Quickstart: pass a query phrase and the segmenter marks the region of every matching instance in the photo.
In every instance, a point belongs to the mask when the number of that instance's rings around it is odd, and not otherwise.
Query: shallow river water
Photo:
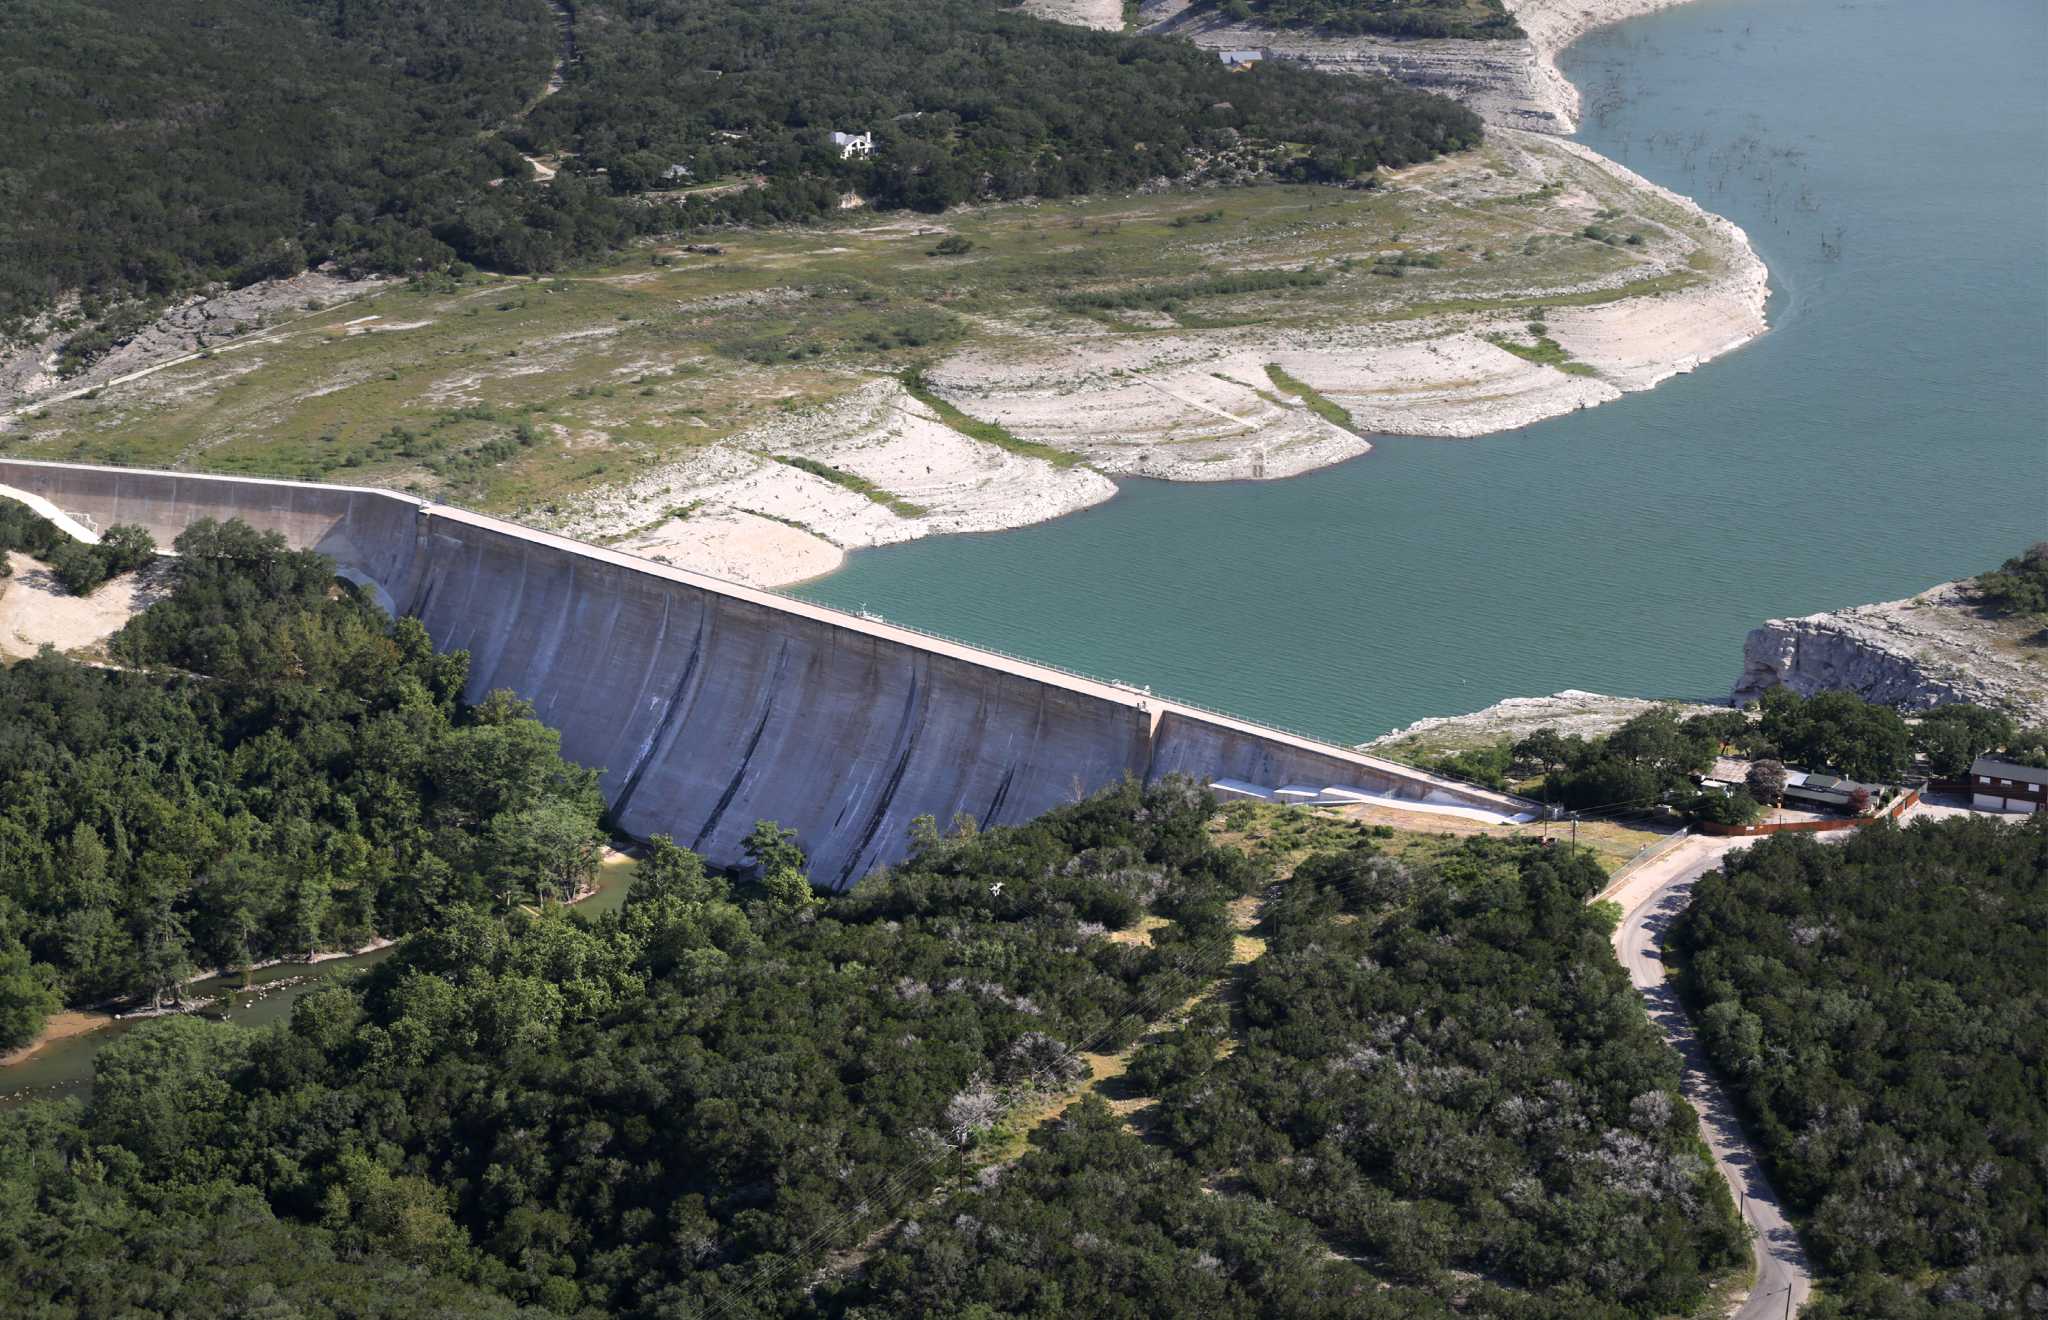
[[[191,999],[215,1001],[200,1011],[206,1016],[257,1028],[289,1020],[295,1001],[320,985],[356,974],[393,955],[389,946],[374,952],[315,964],[284,964],[256,971],[245,986],[241,975],[210,978],[190,986]],[[85,1098],[90,1091],[95,1058],[103,1049],[145,1019],[133,1018],[108,1024],[90,1032],[50,1044],[30,1058],[0,1070],[0,1109],[36,1099]],[[593,918],[623,905],[634,864],[609,864],[599,878],[597,891],[576,904],[575,910]]]
[[[1463,442],[1388,438],[1363,459],[1289,481],[1200,486],[1134,481],[1111,503],[1035,528],[866,551],[799,594],[1346,742],[1420,718],[1571,687],[1621,694],[1724,698],[1740,671],[1743,634],[1763,619],[1892,598],[1990,566],[2048,532],[2048,81],[2048,9],[2034,0],[1700,0],[1587,36],[1562,62],[1587,99],[1581,141],[1743,225],[1774,274],[1770,333],[1738,352],[1644,394],[1515,432]]]

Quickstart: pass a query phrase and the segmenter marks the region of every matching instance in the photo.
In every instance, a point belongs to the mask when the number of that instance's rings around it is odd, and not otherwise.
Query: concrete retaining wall
[[[741,862],[740,841],[759,818],[797,829],[817,883],[841,889],[904,853],[914,817],[969,815],[984,825],[1016,823],[1129,774],[1149,780],[1172,772],[1265,785],[1338,785],[1513,814],[1532,805],[1353,752],[917,633],[388,491],[252,479],[0,459],[0,490],[32,493],[95,528],[138,522],[166,545],[196,519],[237,517],[327,555],[395,612],[418,615],[440,647],[470,651],[470,699],[502,686],[520,692],[562,736],[565,755],[604,770],[604,790],[622,827],[640,837],[666,832],[721,865]]]

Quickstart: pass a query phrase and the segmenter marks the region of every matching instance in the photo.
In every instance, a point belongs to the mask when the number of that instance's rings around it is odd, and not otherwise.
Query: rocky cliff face
[[[1911,711],[1963,700],[2001,709],[2027,724],[2048,723],[2048,648],[2032,642],[2039,622],[1983,617],[1971,604],[1962,583],[1945,583],[1910,599],[1862,606],[1795,619],[1774,619],[1747,634],[1743,673],[1732,694],[1737,705],[1755,700],[1769,688],[1784,686],[1802,695],[1841,690]]]

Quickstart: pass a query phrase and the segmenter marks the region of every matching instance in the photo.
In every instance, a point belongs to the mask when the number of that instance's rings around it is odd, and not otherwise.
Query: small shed
[[[1263,49],[1219,50],[1219,58],[1226,67],[1233,69],[1245,69],[1261,61],[1265,56]]]
[[[1973,762],[1969,774],[1973,806],[1981,810],[2030,812],[2041,809],[2043,802],[2048,800],[2048,769],[2023,765],[1984,755]]]

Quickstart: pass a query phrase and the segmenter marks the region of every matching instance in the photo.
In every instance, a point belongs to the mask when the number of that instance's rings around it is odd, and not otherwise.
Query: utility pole
[[[1571,845],[1575,850],[1577,846],[1577,827],[1579,819],[1579,815],[1575,810],[1571,815]]]

